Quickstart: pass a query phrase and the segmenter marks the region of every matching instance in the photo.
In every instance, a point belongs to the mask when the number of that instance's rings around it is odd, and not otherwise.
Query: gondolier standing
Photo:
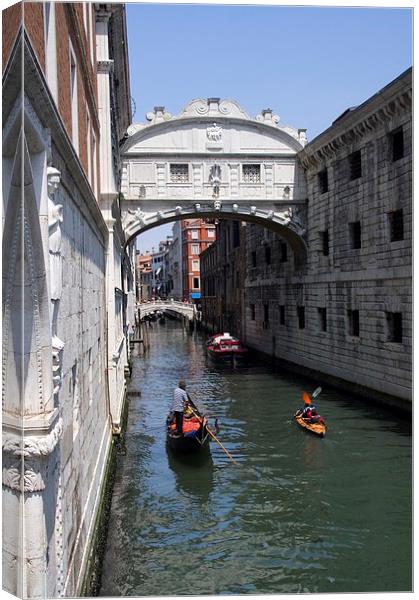
[[[171,408],[175,416],[176,424],[176,431],[178,435],[182,435],[183,431],[183,415],[184,409],[188,400],[188,396],[186,392],[186,384],[184,380],[180,380],[177,387],[175,388],[173,396],[173,400]]]

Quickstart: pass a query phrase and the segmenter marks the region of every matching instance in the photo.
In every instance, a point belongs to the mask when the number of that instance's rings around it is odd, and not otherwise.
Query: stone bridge
[[[162,301],[164,300],[156,300],[156,301],[141,303],[137,305],[140,319],[153,313],[158,310],[170,313],[174,313],[186,317],[190,322],[196,317],[197,313],[196,307],[194,304],[172,300]]]
[[[154,111],[147,114],[148,124],[133,124],[128,128],[127,137],[121,149],[122,159],[121,191],[120,206],[123,226],[127,242],[140,233],[158,225],[177,220],[190,218],[234,219],[261,224],[275,231],[289,242],[296,255],[306,256],[306,234],[307,197],[304,173],[296,156],[306,143],[305,130],[279,125],[279,118],[269,109],[263,110],[254,120],[234,101],[211,98],[192,101],[179,116],[173,117],[162,107],[155,107]]]

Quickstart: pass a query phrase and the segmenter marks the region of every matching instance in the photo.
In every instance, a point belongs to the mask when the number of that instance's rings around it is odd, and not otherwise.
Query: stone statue
[[[300,214],[300,210],[297,208],[289,207],[282,215],[284,219],[285,223],[284,224],[295,230],[299,235],[304,235],[305,231],[306,231],[301,218]]]
[[[62,239],[61,224],[63,221],[63,204],[55,204],[54,196],[60,182],[60,172],[50,165],[47,169],[48,197],[48,216],[49,238],[50,274],[51,292],[50,296],[52,301],[60,300],[62,292],[62,257],[61,253]]]
[[[128,210],[123,217],[122,221],[122,225],[125,230],[131,227],[132,223],[139,222],[141,226],[144,224],[145,218],[145,214],[140,207],[136,210],[128,209]]]
[[[213,196],[214,198],[218,198],[219,194],[219,188],[221,180],[221,167],[216,164],[211,167],[210,172],[209,179],[213,186]]]

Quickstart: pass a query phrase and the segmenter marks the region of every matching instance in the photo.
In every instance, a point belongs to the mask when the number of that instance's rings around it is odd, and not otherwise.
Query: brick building
[[[110,452],[113,428],[118,430],[125,394],[125,371],[128,359],[126,334],[133,297],[132,246],[125,248],[118,204],[120,169],[119,144],[131,120],[126,31],[124,5],[84,3],[24,2],[3,10],[3,309],[3,522],[3,589],[17,596],[38,598],[80,595],[94,537],[94,527],[103,491],[104,473]],[[23,472],[22,438],[25,445]],[[23,348],[18,344],[22,337],[26,340]]]
[[[226,240],[231,224],[222,221],[219,226],[219,242],[203,254],[203,321],[210,330],[228,327],[250,346],[291,368],[315,375],[347,389],[405,408],[410,408],[412,396],[412,169],[411,70],[409,69],[363,104],[344,113],[327,130],[305,146],[298,156],[307,179],[308,201],[307,260],[304,264],[296,263],[290,247],[284,239],[254,224],[245,227],[245,243],[236,248],[228,244],[223,248],[221,240]],[[225,291],[234,288],[238,253],[246,264],[240,317],[235,316],[238,299]]]
[[[201,296],[200,254],[215,241],[215,225],[208,222],[202,219],[193,219],[181,222],[182,232],[182,271],[183,293],[183,300],[196,301],[200,300]]]
[[[150,253],[141,254],[137,252],[136,259],[136,273],[137,291],[136,296],[138,301],[141,302],[148,301],[152,295],[152,257]]]

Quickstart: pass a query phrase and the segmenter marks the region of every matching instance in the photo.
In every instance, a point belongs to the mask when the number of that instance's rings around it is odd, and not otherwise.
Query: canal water
[[[410,424],[384,409],[370,406],[317,382],[282,373],[263,363],[236,366],[217,366],[206,355],[203,335],[186,333],[177,322],[162,325],[156,323],[150,331],[151,348],[147,356],[134,358],[132,389],[141,389],[141,397],[131,396],[126,437],[126,454],[118,457],[118,461],[100,596],[143,596],[369,592],[408,591],[412,589],[411,485],[412,445]],[[165,419],[178,378],[186,379],[190,395],[209,417],[218,416],[221,422],[219,438],[240,465],[236,467],[214,441],[210,452],[199,460],[184,460],[168,451],[165,444]],[[304,389],[312,392],[319,383],[324,388],[316,402],[329,427],[324,439],[299,429],[291,419]]]

